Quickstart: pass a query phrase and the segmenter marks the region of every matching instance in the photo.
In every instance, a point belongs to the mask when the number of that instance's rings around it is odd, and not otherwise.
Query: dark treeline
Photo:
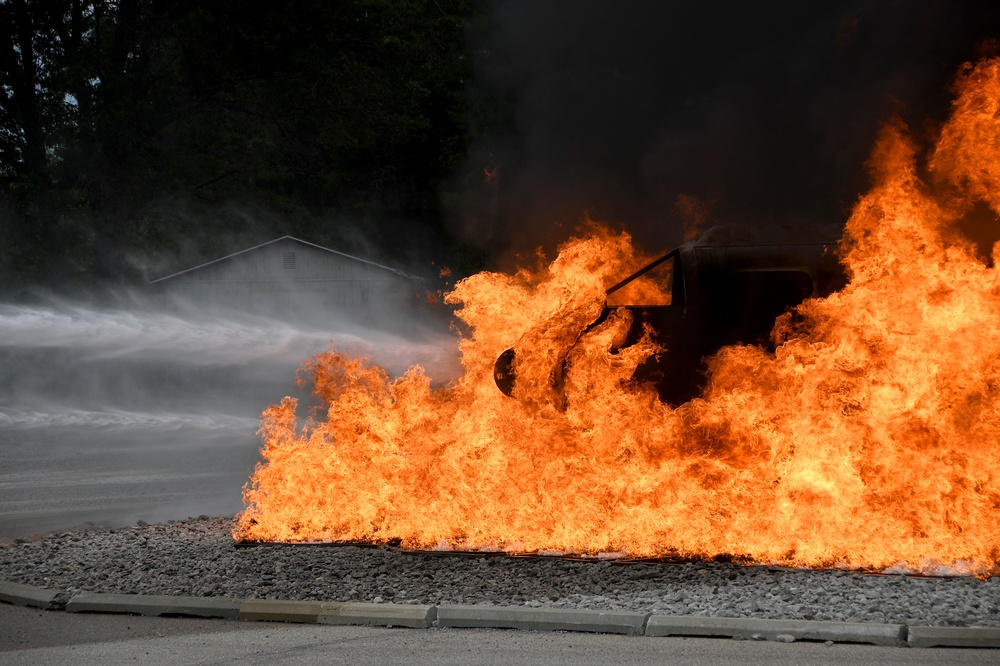
[[[442,183],[461,166],[472,132],[497,121],[496,104],[478,102],[472,75],[471,37],[485,25],[487,8],[484,0],[296,0],[284,3],[237,0],[2,0],[0,8],[0,279],[7,292],[29,285],[84,288],[135,283],[287,233],[350,252],[378,246],[381,258],[404,263],[434,247],[463,257],[461,246],[449,244],[440,209]]]

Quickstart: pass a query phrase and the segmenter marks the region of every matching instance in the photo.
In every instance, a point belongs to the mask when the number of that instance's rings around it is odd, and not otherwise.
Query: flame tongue
[[[967,68],[960,80],[960,93],[929,164],[938,182],[949,187],[947,198],[935,198],[919,177],[917,152],[899,124],[888,125],[871,158],[875,187],[859,202],[847,226],[841,250],[851,283],[828,298],[810,300],[776,322],[776,353],[749,346],[727,347],[709,361],[710,379],[704,397],[672,409],[626,379],[655,348],[648,338],[619,351],[630,317],[624,309],[582,334],[602,310],[605,288],[642,264],[627,236],[596,227],[585,236],[568,241],[548,269],[509,276],[486,273],[462,281],[449,297],[472,332],[460,342],[465,374],[446,388],[434,389],[419,367],[392,381],[377,367],[329,351],[306,364],[328,412],[299,431],[290,397],[263,414],[264,458],[244,492],[247,505],[234,535],[246,540],[401,540],[408,546],[586,553],[615,551],[637,556],[734,554],[789,565],[929,569],[939,566],[984,575],[1000,567],[1000,245],[988,267],[956,230],[955,221],[978,199],[1000,212],[1000,61],[988,60]],[[492,382],[493,363],[501,352],[516,345],[519,401],[502,396]],[[566,368],[561,401],[544,399],[555,367]]]

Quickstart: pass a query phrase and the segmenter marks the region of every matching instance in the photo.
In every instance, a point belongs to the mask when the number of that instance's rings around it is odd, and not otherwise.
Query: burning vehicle
[[[835,251],[843,230],[837,225],[767,226],[716,226],[644,266],[607,290],[607,303],[596,320],[581,332],[578,342],[623,308],[629,312],[631,323],[623,339],[613,346],[612,352],[635,345],[647,334],[659,351],[641,362],[632,376],[632,383],[653,386],[663,402],[678,405],[698,395],[704,383],[703,360],[726,345],[752,344],[774,351],[771,333],[777,318],[810,297],[825,297],[846,285],[846,277]],[[501,353],[494,366],[494,382],[505,395],[514,397],[518,371],[517,345]],[[550,382],[558,395],[562,390],[567,363],[573,352],[573,345],[557,361]],[[640,289],[629,299],[620,297],[639,280],[651,281],[654,288]]]

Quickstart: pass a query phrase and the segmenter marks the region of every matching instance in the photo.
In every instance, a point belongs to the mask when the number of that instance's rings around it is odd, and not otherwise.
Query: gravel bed
[[[124,528],[66,531],[0,545],[0,579],[65,591],[68,597],[80,591],[111,593],[185,595],[214,597],[439,604],[462,604],[624,610],[663,614],[902,623],[910,625],[1000,627],[1000,578],[924,578],[899,575],[883,576],[837,571],[806,571],[720,563],[636,564],[549,559],[412,554],[390,547],[279,545],[236,547],[230,535],[232,519],[204,517]]]

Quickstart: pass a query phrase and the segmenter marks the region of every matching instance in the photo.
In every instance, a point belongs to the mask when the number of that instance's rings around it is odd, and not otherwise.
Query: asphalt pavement
[[[254,433],[256,422],[248,417],[245,423],[235,423],[232,432],[198,423],[142,423],[129,428],[82,425],[8,429],[0,427],[0,538],[14,539],[53,530],[76,528],[90,524],[114,527],[135,524],[139,519],[151,523],[202,515],[233,515],[242,509],[241,491],[259,458],[259,440]]]
[[[101,614],[67,613],[0,604],[0,662],[6,666],[80,664],[142,664],[199,665],[239,663],[246,666],[286,664],[372,664],[497,665],[538,664],[546,666],[605,664],[628,666],[640,664],[700,665],[721,663],[790,665],[807,664],[843,664],[881,666],[961,664],[1000,664],[1000,651],[939,648],[890,648],[867,645],[808,642],[737,641],[729,639],[663,638],[581,633],[467,629],[417,629],[314,625]]]

